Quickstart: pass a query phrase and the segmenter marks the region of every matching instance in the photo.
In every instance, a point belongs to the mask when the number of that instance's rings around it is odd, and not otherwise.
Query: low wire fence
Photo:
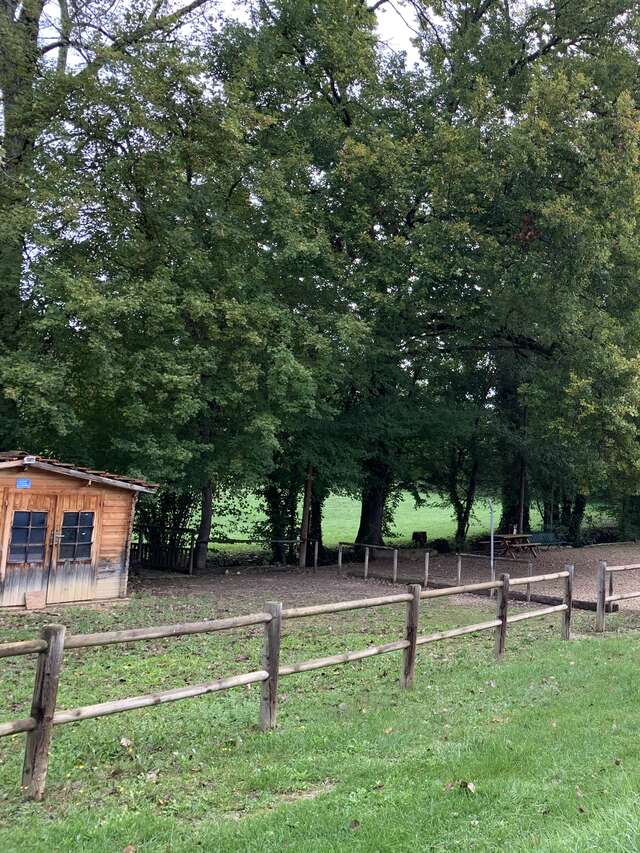
[[[596,630],[604,633],[606,613],[612,611],[612,605],[618,601],[640,598],[640,590],[615,594],[614,589],[614,576],[621,573],[640,570],[640,564],[610,566],[604,561],[600,561],[598,564],[596,598]]]
[[[489,577],[494,582],[496,578],[496,567],[499,562],[515,565],[520,564],[527,566],[527,574],[533,577],[533,561],[509,557],[493,556],[476,553],[456,552],[456,586],[462,585],[463,579],[463,560],[472,561],[489,561]],[[338,551],[337,570],[339,577],[342,573],[344,562],[344,547],[364,549],[364,561],[363,576],[365,580],[369,578],[369,565],[370,553],[377,551],[389,551],[393,553],[392,572],[391,579],[393,583],[398,583],[398,560],[400,548],[363,543],[338,542]],[[430,552],[427,547],[424,554],[424,588],[428,587],[430,576]],[[529,603],[531,599],[531,584],[527,583],[525,600]],[[489,593],[490,597],[494,597],[496,591],[492,590]]]
[[[508,624],[561,613],[561,633],[565,640],[570,640],[573,596],[573,566],[567,566],[564,571],[515,579],[504,573],[496,580],[425,591],[419,584],[411,584],[405,593],[285,609],[280,602],[268,602],[263,611],[252,614],[207,621],[67,636],[65,625],[52,624],[44,627],[39,638],[0,644],[0,658],[38,654],[30,716],[0,724],[0,737],[27,733],[22,781],[27,798],[38,800],[44,796],[48,768],[50,740],[55,726],[195,697],[253,683],[261,683],[260,726],[262,730],[274,729],[277,719],[279,678],[398,651],[403,651],[400,679],[401,688],[410,688],[414,681],[417,648],[426,644],[490,630],[495,631],[495,656],[499,659],[504,655]],[[203,683],[69,709],[57,709],[57,691],[65,653],[76,649],[214,632],[256,625],[265,626],[262,657],[259,669]],[[279,664],[283,620],[400,604],[406,605],[404,638],[383,644],[286,665]],[[420,634],[421,601],[494,589],[497,594],[495,619],[451,629]],[[564,583],[563,604],[508,615],[509,590],[517,585],[542,583],[562,579]]]
[[[392,571],[393,583],[397,582],[398,572],[398,561],[399,549],[391,546],[377,545],[369,543],[338,542],[338,558],[337,565],[338,575],[342,574],[343,565],[344,547],[352,547],[364,550],[364,578],[368,580],[370,554],[380,551],[390,551],[393,555]]]
[[[236,538],[227,537],[210,539],[210,542],[216,544],[250,544],[266,546],[282,545],[295,546],[297,559],[300,560],[301,552],[306,566],[309,546],[313,546],[312,559],[312,568],[315,574],[318,568],[320,540],[313,538],[277,539],[253,538]]]

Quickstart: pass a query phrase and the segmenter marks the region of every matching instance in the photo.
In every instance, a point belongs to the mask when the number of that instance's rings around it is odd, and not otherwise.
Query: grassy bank
[[[450,851],[454,850],[635,851],[640,847],[640,745],[640,638],[633,632],[603,637],[591,636],[593,614],[577,613],[578,640],[561,643],[557,618],[511,628],[505,661],[498,665],[492,659],[492,638],[488,635],[429,646],[419,652],[415,690],[402,692],[397,685],[401,657],[396,654],[282,680],[280,729],[265,735],[256,730],[259,696],[257,687],[57,728],[53,740],[48,797],[43,804],[23,804],[18,787],[24,736],[0,740],[0,848],[7,853],[67,852],[111,853],[133,847],[137,853],[185,853],[197,850],[236,851]],[[259,655],[260,631],[249,629],[226,635],[195,637],[68,653],[59,703],[65,707],[203,680],[252,668]],[[298,660],[400,636],[403,614],[401,606],[287,623],[282,661]],[[210,596],[139,597],[123,608],[109,611],[65,611],[63,617],[73,632],[202,618],[211,614]],[[34,661],[2,660],[0,698],[2,720],[27,715]],[[489,602],[464,606],[434,602],[428,608],[429,627],[448,627],[482,619],[492,611]],[[2,637],[31,636],[44,618],[32,615],[21,619],[0,617]]]

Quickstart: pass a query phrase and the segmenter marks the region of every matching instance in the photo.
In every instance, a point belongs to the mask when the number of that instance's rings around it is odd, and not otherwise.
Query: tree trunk
[[[307,565],[309,532],[313,481],[313,467],[309,465],[306,476],[300,530],[299,568],[303,568]]]
[[[272,559],[275,564],[283,564],[294,557],[294,547],[272,540],[295,539],[297,532],[298,499],[300,492],[300,483],[296,472],[289,476],[279,476],[282,472],[274,471],[268,480],[264,490],[269,531],[271,539]]]
[[[502,489],[502,509],[498,533],[512,533],[514,528],[519,529],[522,521],[522,532],[528,532],[530,528],[530,513],[528,488],[525,483],[524,500],[522,502],[521,482],[518,476],[514,482],[507,472],[503,478]]]
[[[549,494],[543,503],[543,531],[553,531],[558,523],[558,507],[555,495],[556,490],[555,486],[552,486]]]
[[[0,339],[5,345],[16,331],[19,314],[24,241],[29,227],[28,200],[25,173],[30,166],[40,118],[34,109],[34,96],[39,54],[38,46],[39,24],[43,8],[43,0],[28,0],[20,5],[16,15],[13,3],[0,10],[0,30],[3,34],[3,59],[0,63],[0,87],[3,97],[4,134],[3,139],[4,156],[2,165],[3,179],[0,183],[0,207],[4,212],[4,227],[0,242]]]
[[[311,509],[309,529],[309,536],[318,542],[318,554],[319,560],[323,560],[325,556],[325,551],[323,543],[322,518],[323,505],[325,498],[325,492],[318,486],[317,479],[314,477],[311,500]]]
[[[511,355],[505,355],[502,362],[497,383],[497,405],[505,428],[501,451],[503,463],[502,470],[502,511],[498,531],[502,533],[512,533],[514,528],[527,532],[530,528],[529,507],[529,492],[526,482],[526,461],[524,444],[526,437],[526,411],[519,400],[517,371]]]
[[[365,465],[366,470],[365,483],[362,492],[361,512],[358,532],[356,538],[356,543],[372,544],[379,545],[384,544],[382,536],[385,506],[391,484],[391,473],[388,466],[379,460],[370,460]]]
[[[206,569],[207,558],[213,517],[213,490],[212,485],[209,481],[202,490],[201,509],[201,517],[198,532],[196,547],[196,570],[202,570]]]
[[[284,539],[287,523],[286,514],[283,510],[282,500],[279,491],[275,485],[268,485],[265,489],[265,499],[270,531],[272,540],[277,540]],[[285,562],[285,547],[280,543],[272,542],[271,546],[272,556],[272,561],[277,564],[281,564]]]
[[[586,507],[587,500],[585,495],[578,493],[575,497],[568,530],[568,538],[573,544],[578,544],[580,540],[581,527]]]
[[[463,468],[464,454],[452,450],[451,469],[451,474],[449,486],[449,497],[454,509],[456,517],[456,529],[455,538],[456,550],[461,551],[466,541],[476,492],[479,468],[479,462],[475,440],[469,450],[473,458],[463,496],[459,495],[459,475]]]

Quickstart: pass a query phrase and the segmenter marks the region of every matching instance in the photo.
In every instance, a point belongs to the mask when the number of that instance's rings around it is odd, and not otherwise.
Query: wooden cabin
[[[88,602],[126,597],[129,562],[129,551],[136,501],[141,493],[155,493],[157,486],[143,481],[80,467],[18,451],[0,452],[0,607],[31,608],[66,602]]]

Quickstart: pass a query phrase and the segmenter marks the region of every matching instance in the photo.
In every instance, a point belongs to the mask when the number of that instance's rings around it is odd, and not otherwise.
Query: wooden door
[[[83,492],[61,493],[58,498],[55,522],[55,531],[47,594],[47,603],[54,603],[91,600],[94,596],[97,576],[98,541],[101,522],[101,499],[99,494]]]
[[[25,605],[25,592],[46,592],[49,571],[57,497],[51,493],[40,494],[29,491],[9,492],[4,502],[6,507],[4,529],[2,535],[0,563],[0,605],[5,606]]]

